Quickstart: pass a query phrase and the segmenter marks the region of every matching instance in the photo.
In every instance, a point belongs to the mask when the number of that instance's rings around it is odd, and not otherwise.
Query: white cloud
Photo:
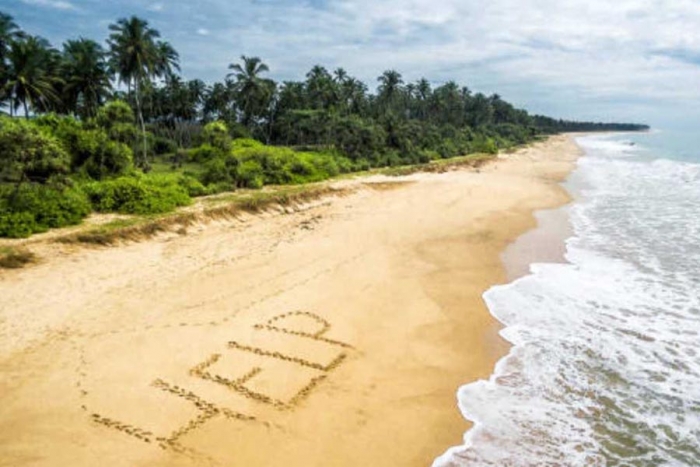
[[[341,65],[374,89],[377,75],[390,67],[401,71],[407,81],[424,76],[438,83],[451,79],[486,93],[497,92],[514,103],[539,112],[554,112],[565,117],[594,116],[601,108],[610,109],[610,117],[626,118],[632,110],[649,109],[649,115],[682,111],[700,103],[700,59],[700,2],[693,0],[310,0],[208,0],[197,3],[181,0],[140,2],[141,6],[162,13],[148,18],[179,51],[185,76],[211,81],[224,79],[227,65],[243,54],[260,56],[271,68],[270,76],[278,80],[299,79],[317,62],[331,69]],[[21,0],[34,5],[72,5],[66,0]],[[69,0],[78,5],[87,0]],[[102,27],[96,34],[106,33]]]
[[[32,5],[53,8],[63,10],[77,10],[77,7],[73,4],[69,2],[61,0],[22,0],[22,2],[28,5]]]

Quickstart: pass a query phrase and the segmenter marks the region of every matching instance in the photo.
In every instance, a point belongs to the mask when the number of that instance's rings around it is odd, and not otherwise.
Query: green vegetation
[[[240,63],[232,63],[224,81],[208,85],[200,80],[185,81],[179,75],[179,55],[146,21],[136,17],[120,19],[110,26],[106,47],[86,38],[67,41],[59,51],[43,38],[22,32],[8,15],[0,13],[0,103],[9,114],[0,116],[0,237],[23,237],[52,228],[77,224],[92,211],[155,216],[189,204],[192,197],[242,189],[258,189],[266,185],[297,185],[324,180],[342,174],[386,167],[387,173],[398,174],[417,170],[442,170],[455,165],[479,165],[487,156],[532,141],[541,135],[576,130],[646,129],[642,126],[571,122],[531,115],[495,95],[487,96],[450,81],[435,88],[425,79],[406,84],[399,72],[389,69],[378,78],[376,94],[341,68],[331,73],[320,65],[314,66],[301,81],[276,82],[266,76],[270,68],[257,57],[242,56]],[[252,209],[267,203],[267,195],[240,198],[236,209]],[[145,225],[127,226],[135,232],[156,231],[164,222],[152,219]],[[104,241],[110,228],[104,227],[92,237]],[[453,160],[470,154],[481,155]]]

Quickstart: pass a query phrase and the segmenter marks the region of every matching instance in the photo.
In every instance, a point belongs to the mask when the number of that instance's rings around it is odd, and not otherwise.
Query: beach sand
[[[564,205],[570,198],[559,184],[571,170],[580,151],[568,136],[559,136],[504,156],[480,169],[394,177],[377,176],[334,182],[354,191],[347,196],[328,198],[295,212],[243,216],[240,220],[197,226],[184,236],[170,236],[109,248],[58,249],[41,263],[20,271],[0,271],[0,466],[425,466],[460,440],[468,425],[457,409],[456,392],[461,384],[487,376],[507,348],[498,335],[499,326],[483,305],[482,292],[507,278],[500,256],[506,246],[536,224],[532,211]]]

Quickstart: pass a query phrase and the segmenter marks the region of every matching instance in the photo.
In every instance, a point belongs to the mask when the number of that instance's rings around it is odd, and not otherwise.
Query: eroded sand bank
[[[211,224],[181,236],[110,248],[79,250],[18,272],[0,272],[0,466],[35,466],[426,466],[449,446],[458,444],[467,425],[456,408],[455,390],[463,383],[487,375],[506,348],[497,335],[498,328],[480,299],[484,290],[505,278],[499,255],[507,244],[534,224],[533,210],[564,204],[569,198],[558,183],[571,169],[580,151],[568,137],[560,136],[505,157],[479,170],[344,182],[362,187],[352,195],[330,200],[298,213],[248,217],[247,221]]]

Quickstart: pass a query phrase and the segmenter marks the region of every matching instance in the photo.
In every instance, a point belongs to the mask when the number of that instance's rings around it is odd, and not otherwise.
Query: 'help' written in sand
[[[233,340],[224,341],[222,351],[211,355],[194,366],[176,372],[179,376],[173,377],[173,369],[162,367],[178,360],[178,352],[186,352],[186,341],[174,347],[170,355],[174,358],[160,365],[170,377],[153,375],[147,386],[135,381],[130,384],[121,381],[113,394],[94,394],[84,389],[84,410],[89,412],[94,422],[122,432],[142,441],[184,454],[199,454],[185,447],[181,441],[183,437],[216,417],[245,422],[269,425],[274,419],[274,412],[295,409],[335,369],[345,361],[352,346],[346,343],[326,337],[332,325],[319,315],[304,311],[295,311],[276,316],[261,324],[254,325],[249,344]],[[272,344],[267,340],[265,346],[254,345],[255,338],[258,333],[273,333],[277,335]],[[136,355],[140,343],[158,337],[152,335],[134,335],[133,340]],[[102,380],[110,375],[100,375],[99,369],[84,374],[88,389],[90,377]],[[102,411],[101,407],[124,407],[128,418],[113,409]],[[140,407],[137,414],[127,409],[130,404]],[[145,374],[150,362],[142,362]],[[210,329],[206,332],[207,340],[212,338]],[[288,352],[284,348],[294,348],[294,353]],[[142,407],[153,407],[151,413]],[[300,339],[304,339],[304,345],[300,346]],[[113,404],[116,397],[120,404]]]

